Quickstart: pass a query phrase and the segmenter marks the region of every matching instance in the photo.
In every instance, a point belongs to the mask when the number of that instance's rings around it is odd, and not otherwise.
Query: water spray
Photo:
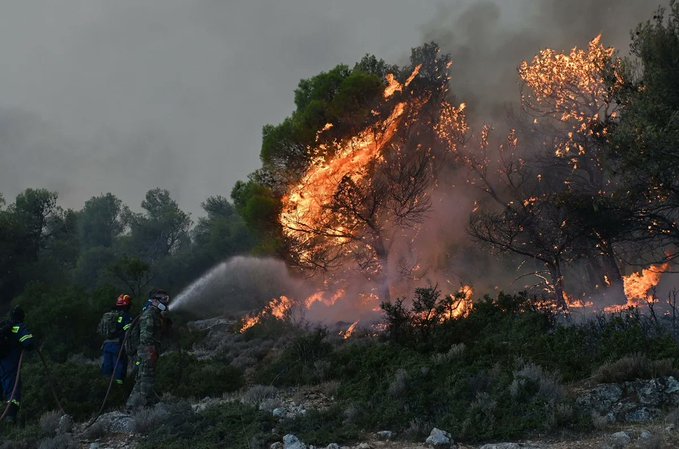
[[[231,313],[247,311],[264,306],[271,298],[279,296],[284,293],[289,294],[299,291],[302,287],[301,282],[291,277],[284,262],[273,258],[262,258],[246,256],[235,256],[211,268],[179,293],[169,307],[171,311],[189,310],[193,313],[206,318]]]

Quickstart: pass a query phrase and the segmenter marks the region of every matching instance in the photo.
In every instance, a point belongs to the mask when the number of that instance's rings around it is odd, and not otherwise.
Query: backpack
[[[97,331],[100,335],[106,339],[115,339],[118,335],[117,321],[119,316],[119,312],[115,310],[112,310],[105,313],[102,317],[97,327]]]
[[[136,354],[140,343],[140,330],[139,319],[135,319],[132,323],[132,326],[127,330],[126,335],[124,342],[124,347],[126,354],[132,356]]]
[[[12,331],[13,323],[9,321],[4,321],[0,323],[0,358],[5,358],[16,344],[16,340]]]

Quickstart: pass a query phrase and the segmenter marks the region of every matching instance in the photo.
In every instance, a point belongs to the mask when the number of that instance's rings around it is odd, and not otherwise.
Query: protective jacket
[[[132,315],[125,309],[120,309],[116,321],[116,331],[113,338],[105,340],[103,344],[103,355],[102,374],[105,376],[111,376],[115,367],[115,380],[117,384],[122,384],[126,376],[128,364],[128,357],[123,348],[123,343],[126,333],[130,329],[133,319]]]

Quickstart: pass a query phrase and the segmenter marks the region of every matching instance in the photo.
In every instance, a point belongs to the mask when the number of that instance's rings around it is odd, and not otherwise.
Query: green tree
[[[44,189],[27,189],[16,196],[16,201],[6,209],[0,212],[0,247],[2,255],[0,259],[0,285],[2,289],[0,293],[0,302],[7,302],[20,292],[29,280],[39,280],[49,277],[54,274],[54,265],[49,257],[38,264],[39,257],[58,234],[64,235],[65,228],[61,225],[65,224],[63,211],[57,206],[57,194]]]
[[[153,278],[150,265],[141,259],[133,257],[124,257],[109,266],[109,272],[118,280],[122,287],[131,293],[134,298],[140,298],[143,291],[149,284]]]
[[[200,218],[194,230],[195,251],[206,253],[212,262],[216,262],[236,253],[245,252],[252,248],[254,241],[252,236],[245,226],[245,223],[232,204],[225,198],[221,196],[212,196],[200,205],[207,212],[207,217]]]
[[[123,206],[122,201],[112,194],[107,192],[107,194],[91,197],[85,204],[78,217],[78,232],[80,241],[83,247],[89,248],[98,246],[105,247],[112,247],[115,238],[123,232],[124,228],[124,224],[122,218]]]
[[[248,182],[237,181],[233,189],[231,195],[234,202],[234,206],[249,228],[255,232],[260,242],[257,248],[259,253],[274,254],[280,246],[280,228],[277,222],[281,207],[281,200],[272,189],[251,178]]]
[[[191,223],[189,215],[182,211],[171,197],[167,190],[156,188],[147,192],[144,201],[140,204],[146,213],[134,213],[128,210],[123,214],[130,227],[130,237],[127,243],[131,246],[130,251],[145,260],[153,261],[174,253],[181,247],[189,243],[189,230]]]
[[[620,93],[617,99],[621,105],[622,111],[620,123],[614,130],[612,139],[614,147],[609,156],[617,165],[618,172],[624,179],[622,203],[630,206],[637,231],[632,237],[636,240],[654,239],[658,242],[652,246],[661,250],[665,243],[676,244],[679,239],[679,2],[672,0],[668,9],[660,9],[652,20],[642,24],[635,30],[631,47],[633,59],[629,59],[626,88]],[[654,257],[664,257],[663,253]]]

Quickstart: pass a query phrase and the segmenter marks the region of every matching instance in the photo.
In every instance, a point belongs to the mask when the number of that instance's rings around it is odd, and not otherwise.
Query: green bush
[[[228,403],[210,408],[200,413],[194,413],[189,404],[180,402],[169,407],[169,414],[162,423],[149,432],[145,440],[139,445],[139,449],[184,449],[188,447],[195,449],[209,449],[219,447],[234,449],[266,449],[275,440],[270,430],[276,425],[273,417],[268,413],[237,403]]]
[[[676,376],[679,371],[673,367],[672,359],[650,360],[646,355],[639,353],[634,353],[616,360],[612,362],[606,363],[597,368],[593,376],[593,380],[600,383],[615,383],[640,379],[649,379],[657,377]]]
[[[264,365],[255,373],[254,382],[261,384],[269,384],[280,386],[314,384],[324,380],[320,374],[318,368],[319,362],[326,360],[333,349],[331,344],[327,340],[328,332],[324,329],[320,328],[310,332],[306,332],[291,341],[283,351],[274,360],[264,361]]]
[[[184,352],[174,352],[162,355],[158,362],[157,368],[156,391],[160,393],[169,393],[178,397],[194,397],[201,398],[207,396],[220,396],[224,393],[238,390],[244,383],[243,375],[241,371],[220,361],[198,360]]]
[[[34,336],[37,343],[42,347],[45,354],[60,362],[64,362],[70,355],[81,353],[91,357],[99,356],[102,339],[96,332],[98,322],[105,311],[111,308],[117,296],[116,291],[110,288],[102,288],[91,294],[77,288],[59,289],[51,289],[43,285],[33,284],[26,289],[14,302],[24,308],[26,315],[26,323]]]

